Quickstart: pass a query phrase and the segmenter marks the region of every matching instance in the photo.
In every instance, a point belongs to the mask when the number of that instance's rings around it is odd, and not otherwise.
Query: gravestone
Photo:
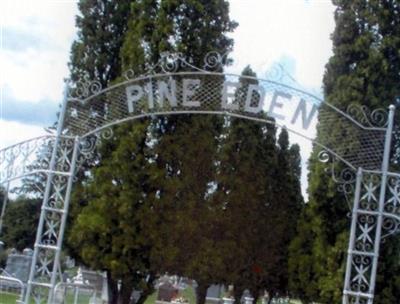
[[[18,292],[22,290],[22,285],[14,281],[7,280],[7,278],[17,279],[21,281],[25,285],[28,281],[32,259],[33,251],[30,249],[25,249],[22,253],[18,253],[18,251],[14,248],[8,256],[5,269],[0,273],[1,276],[6,278],[0,280],[0,289],[9,291]]]
[[[96,293],[101,294],[103,285],[103,276],[102,274],[95,271],[88,270],[84,269],[82,269],[82,276],[83,282],[93,288],[96,292]]]
[[[213,284],[215,285],[212,285],[207,289],[206,302],[207,303],[211,304],[216,303],[221,303],[222,301],[221,299],[224,294],[225,290],[225,288],[223,285],[219,285]]]
[[[134,289],[132,292],[131,297],[132,304],[133,303],[138,303],[136,302],[140,299],[142,292],[142,291]]]
[[[241,303],[248,304],[252,304],[254,299],[251,294],[249,290],[247,289],[245,289],[241,298]]]
[[[162,282],[159,286],[158,290],[157,301],[167,302],[171,302],[172,299],[176,298],[178,294],[178,290],[172,283],[168,282]]]
[[[75,260],[69,256],[67,256],[65,261],[65,265],[67,269],[71,269],[71,268],[75,267]]]
[[[33,252],[31,249],[25,248],[22,254],[17,252],[16,250],[12,250],[7,259],[6,266],[4,270],[3,276],[10,276],[14,278],[18,279],[25,283],[28,281],[29,275],[32,259]]]

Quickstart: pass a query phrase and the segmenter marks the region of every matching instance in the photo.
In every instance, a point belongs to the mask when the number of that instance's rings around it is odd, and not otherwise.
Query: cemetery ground
[[[0,293],[0,304],[15,304],[18,297],[17,295],[8,293]],[[180,294],[183,298],[187,299],[189,304],[195,304],[195,294],[192,288],[189,287],[183,290],[182,290]],[[156,304],[157,292],[156,290],[152,295],[149,296],[145,302],[145,304]],[[82,295],[78,298],[78,302],[75,304],[88,304],[90,297]],[[74,304],[74,300],[73,295],[69,295],[66,300],[65,304]],[[290,300],[289,304],[301,304],[301,302],[296,300]],[[256,304],[262,304],[261,299]]]
[[[18,299],[18,296],[14,294],[8,293],[0,293],[0,304],[16,304]],[[88,304],[89,302],[90,297],[81,295],[76,303],[77,304]],[[66,300],[65,303],[66,304],[75,304],[73,295],[68,295]],[[33,300],[29,301],[33,304],[34,304],[34,301]]]

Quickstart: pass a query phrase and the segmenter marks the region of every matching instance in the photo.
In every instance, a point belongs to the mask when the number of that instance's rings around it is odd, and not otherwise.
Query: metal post
[[[75,290],[74,295],[74,304],[77,304],[78,303],[79,291],[79,287],[76,286],[74,292]]]
[[[360,197],[361,188],[362,174],[362,169],[358,167],[356,184],[354,201],[352,215],[351,229],[348,248],[348,252],[346,266],[345,282],[344,286],[342,304],[349,304],[347,291],[351,290],[350,289],[350,284],[352,264],[353,255],[353,251],[355,243],[356,231],[358,216],[357,217],[358,212]]]
[[[376,233],[374,243],[374,252],[372,268],[371,273],[371,282],[370,286],[369,293],[373,295],[375,289],[377,269],[379,254],[381,238],[383,217],[386,189],[388,168],[389,166],[390,155],[394,116],[395,106],[390,104],[389,108],[388,125],[386,131],[384,151],[382,165],[382,175],[380,191],[379,202],[378,216],[377,221]],[[373,304],[373,298],[368,299],[368,304]]]
[[[60,233],[57,242],[57,249],[55,257],[51,279],[51,288],[48,299],[48,304],[52,304],[52,300],[54,295],[54,290],[56,282],[56,278],[59,270],[61,271],[59,262],[60,256],[63,240],[66,223],[69,205],[70,198],[73,182],[76,165],[77,157],[79,149],[79,139],[80,138],[76,137],[74,143],[73,153],[71,162],[70,173],[67,187],[65,200],[64,205],[64,213],[63,211],[60,227]]]
[[[61,110],[59,116],[56,135],[49,167],[49,173],[47,179],[45,191],[42,203],[41,211],[35,243],[34,248],[34,252],[27,286],[27,290],[25,300],[25,304],[29,304],[30,297],[32,290],[32,283],[34,279],[36,267],[36,262],[38,258],[39,248],[41,241],[46,212],[45,208],[49,197],[51,186],[51,182],[54,175],[53,170],[54,172],[57,161],[57,151],[59,146],[60,140],[62,133],[64,121],[67,105],[67,97],[66,99],[67,90],[65,90],[64,97]]]
[[[10,186],[10,182],[8,182],[5,190],[5,194],[4,195],[2,208],[0,218],[0,236],[1,236],[3,221],[6,208],[6,207],[8,200],[8,195]]]

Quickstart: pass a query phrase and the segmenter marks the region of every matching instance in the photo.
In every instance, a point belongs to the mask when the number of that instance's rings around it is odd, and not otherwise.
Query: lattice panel
[[[378,232],[379,196],[380,196],[381,176],[374,174],[367,174],[365,172],[358,176],[357,187],[358,192],[356,195],[355,208],[353,212],[352,224],[351,243],[349,250],[348,267],[349,271],[346,275],[345,295],[350,296],[344,303],[367,303],[368,298],[373,298],[373,285],[371,281],[373,274],[373,264],[378,261],[373,258],[377,256],[375,240]]]
[[[367,109],[360,106],[350,105],[346,110],[348,116],[341,113],[327,104],[323,104],[319,110],[318,137],[318,141],[329,148],[333,148],[336,154],[340,155],[355,168],[371,169],[372,170],[381,168],[383,157],[385,128],[387,121],[387,115],[386,111],[379,110],[370,114]]]
[[[393,173],[388,173],[388,179],[386,189],[385,203],[384,208],[383,230],[384,232],[383,237],[384,237],[398,233],[400,233],[400,175]]]
[[[317,122],[320,135],[315,143],[335,157],[344,161],[353,168],[362,167],[368,169],[379,169],[382,161],[384,136],[387,116],[386,111],[377,111],[370,113],[364,108],[353,105],[347,109],[338,109],[303,91],[273,81],[208,72],[187,72],[170,74],[153,75],[130,80],[81,99],[73,98],[69,99],[66,122],[65,126],[69,134],[83,137],[103,130],[111,125],[135,118],[154,115],[192,113],[213,114],[226,114],[266,122],[274,122],[281,126],[285,125],[288,129],[307,139],[315,140]]]
[[[374,295],[376,272],[378,266],[379,248],[382,238],[389,235],[400,232],[400,175],[393,173],[387,173],[387,181],[383,180],[384,173],[377,171],[372,171],[360,170],[357,176],[357,181],[352,221],[352,227],[351,231],[347,264],[348,262],[344,292],[344,304],[349,303],[365,303],[372,304]],[[381,191],[382,184],[385,184],[385,191]]]
[[[58,256],[60,251],[63,232],[63,222],[65,222],[68,209],[68,205],[66,199],[70,192],[75,169],[74,160],[76,160],[78,151],[78,142],[69,138],[63,137],[58,143],[54,163],[50,162],[49,172],[47,174],[47,184],[41,211],[41,220],[38,227],[39,231],[39,236],[36,240],[33,258],[33,268],[30,275],[27,293],[28,297],[32,296],[35,303],[42,303],[47,302],[53,288],[58,268]]]
[[[31,174],[45,171],[49,169],[49,166],[52,149],[54,145],[55,137],[51,135],[34,138],[0,150],[0,184],[9,182],[10,181]]]

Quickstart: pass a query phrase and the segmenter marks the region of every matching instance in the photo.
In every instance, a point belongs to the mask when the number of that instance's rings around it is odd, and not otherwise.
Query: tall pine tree
[[[139,242],[162,240],[157,234],[161,232],[192,231],[192,235],[199,236],[206,230],[205,197],[209,183],[212,179],[213,155],[215,148],[215,129],[218,125],[218,119],[199,117],[168,118],[152,119],[150,128],[145,120],[117,127],[112,140],[102,146],[99,161],[89,175],[92,180],[81,185],[76,200],[87,206],[75,212],[76,218],[70,238],[81,258],[92,266],[107,269],[114,284],[118,278],[123,281],[123,287],[132,285],[139,270],[142,274],[152,270],[151,265],[140,264],[148,257],[147,245]],[[193,57],[196,65],[201,65],[204,55],[210,50],[229,51],[233,41],[224,34],[233,30],[235,24],[229,20],[227,1],[192,1],[179,4],[173,1],[134,1],[131,5],[132,14],[121,54],[124,69],[133,69],[137,75],[146,72],[146,64],[157,62],[162,51],[183,51],[187,57]],[[206,287],[213,268],[208,265],[211,260],[207,254],[216,244],[209,244],[206,238],[195,239],[187,238],[187,242],[176,237],[174,244],[181,258],[191,253],[192,259],[182,259],[175,271],[199,280],[199,301],[204,301]],[[97,78],[100,61],[89,60],[85,68],[90,69],[89,77]],[[168,266],[169,251],[163,250],[163,256],[167,259],[160,264],[154,263],[161,272]],[[203,157],[199,159],[192,138],[198,138]],[[86,224],[98,220],[102,225],[97,230],[89,229]],[[133,223],[130,229],[122,229],[123,218]],[[88,75],[77,66],[77,71],[71,69],[72,75]],[[92,8],[83,6],[87,13],[96,12],[103,7]],[[102,47],[102,27],[94,27],[100,31],[97,38]],[[159,244],[153,243],[151,247],[154,256]],[[104,77],[104,85],[115,76]],[[119,298],[123,302],[127,293],[122,292]],[[123,161],[131,161],[130,166],[123,166]],[[131,244],[124,244],[122,240],[131,239]],[[140,254],[132,255],[133,250],[140,250]],[[172,221],[161,221],[171,215]],[[177,210],[176,206],[186,206],[181,210]],[[185,217],[196,221],[182,221]],[[94,249],[99,249],[100,255],[96,255]],[[99,242],[86,242],[88,238]],[[130,274],[122,270],[124,265]],[[121,38],[116,32],[115,40]],[[200,34],[202,39],[194,41]],[[87,227],[88,233],[81,233]],[[158,225],[164,223],[163,230]],[[176,213],[164,211],[171,209]],[[97,15],[100,19],[107,16]],[[198,211],[203,214],[196,217]],[[167,222],[173,226],[164,226]],[[117,160],[122,163],[118,167]],[[91,20],[91,14],[86,19]],[[90,70],[95,66],[95,71]]]
[[[352,102],[371,108],[385,107],[394,102],[400,91],[398,86],[400,75],[400,35],[400,7],[398,1],[354,1],[334,0],[336,28],[332,36],[334,53],[327,64],[324,79],[325,100],[343,109]],[[298,237],[292,244],[291,275],[291,286],[306,302],[313,301],[328,303],[339,303],[341,300],[349,223],[346,216],[348,212],[344,196],[337,192],[335,184],[324,172],[324,165],[316,162],[317,149],[315,151],[311,162],[309,185],[310,202],[304,211],[298,227]],[[375,301],[377,303],[394,303],[399,298],[400,288],[391,282],[398,282],[399,263],[392,257],[400,255],[397,243],[393,238],[382,245]],[[320,121],[318,137],[325,137],[326,122]],[[336,132],[339,125],[330,125],[330,132]]]
[[[113,1],[109,0],[81,0],[78,5],[80,13],[76,18],[76,26],[78,29],[78,37],[73,43],[71,49],[71,55],[69,65],[71,82],[75,83],[86,79],[91,81],[95,80],[100,82],[103,87],[107,87],[107,85],[121,75],[121,60],[119,54],[124,39],[128,24],[128,20],[130,15],[130,5],[132,0]]]
[[[128,25],[130,10],[131,0],[116,1],[102,0],[82,0],[77,4],[80,12],[76,19],[76,25],[78,29],[78,36],[72,45],[69,65],[70,73],[70,85],[73,89],[79,82],[92,81],[98,81],[104,89],[121,74],[121,62],[119,54]],[[69,252],[78,260],[91,267],[95,261],[91,260],[89,255],[85,254],[85,246],[90,244],[83,241],[78,228],[83,223],[79,221],[78,214],[81,218],[85,213],[84,207],[90,203],[89,199],[96,196],[87,194],[85,178],[85,174],[79,174],[79,179],[75,186],[68,227],[72,228],[67,231],[67,235]],[[97,267],[106,271],[111,291],[111,303],[117,303],[117,279],[113,273],[113,268],[103,260],[99,259]],[[100,160],[97,154],[96,160],[84,167],[85,172]],[[112,239],[102,243],[111,251]],[[106,158],[111,153],[104,148],[102,157]]]
[[[196,116],[162,117],[152,119],[151,134],[154,144],[152,148],[155,162],[162,172],[162,179],[158,181],[160,200],[160,224],[158,236],[156,229],[149,227],[146,231],[155,231],[151,236],[155,241],[154,263],[158,266],[159,270],[173,272],[193,278],[198,282],[197,294],[199,303],[204,302],[207,288],[214,280],[219,266],[215,262],[221,259],[211,257],[217,254],[215,241],[207,223],[211,215],[207,207],[208,202],[207,195],[209,184],[213,181],[214,161],[217,144],[217,136],[222,120],[216,117]],[[122,54],[124,69],[130,68],[140,73],[144,66],[158,61],[162,52],[181,52],[185,57],[190,58],[195,66],[202,66],[205,55],[210,51],[227,52],[232,48],[233,40],[226,35],[236,27],[229,17],[229,4],[223,0],[204,1],[198,0],[180,2],[164,0],[166,1],[137,1],[131,8],[140,17],[131,21]]]

